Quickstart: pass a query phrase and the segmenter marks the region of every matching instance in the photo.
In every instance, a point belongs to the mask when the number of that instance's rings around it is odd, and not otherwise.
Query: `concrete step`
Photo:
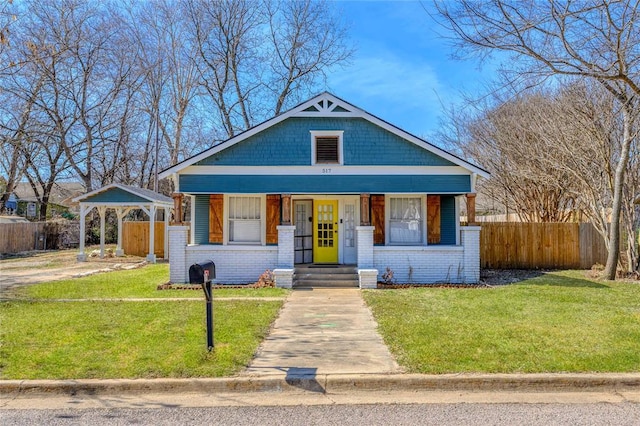
[[[296,265],[295,268],[295,273],[323,274],[346,274],[344,273],[352,274],[357,273],[357,267],[352,265]]]
[[[305,272],[303,273],[294,273],[294,279],[313,280],[325,281],[340,280],[358,280],[358,273],[343,273],[339,274],[327,273],[318,274]]]
[[[353,265],[297,265],[294,272],[293,281],[294,287],[359,287],[359,278],[357,272],[357,267]]]
[[[296,288],[356,288],[360,285],[358,280],[333,280],[329,281],[307,280],[302,280],[294,280],[293,287]]]

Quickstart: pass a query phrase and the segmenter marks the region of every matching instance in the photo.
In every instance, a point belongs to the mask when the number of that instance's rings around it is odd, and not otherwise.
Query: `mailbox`
[[[216,278],[215,265],[213,261],[209,260],[193,264],[189,269],[189,278],[190,284],[203,284]]]
[[[216,278],[215,265],[212,260],[194,263],[189,269],[189,276],[190,284],[200,284],[204,292],[206,305],[207,345],[208,350],[211,351],[214,347],[213,324],[213,310],[211,285],[211,281]]]

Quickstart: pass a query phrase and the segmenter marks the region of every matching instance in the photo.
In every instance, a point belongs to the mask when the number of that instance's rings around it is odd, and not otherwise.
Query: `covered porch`
[[[208,259],[216,262],[217,283],[240,284],[254,281],[267,269],[275,271],[277,285],[283,287],[295,286],[296,270],[306,265],[355,265],[359,278],[359,287],[373,288],[387,267],[393,268],[399,283],[431,283],[446,280],[459,283],[474,283],[479,279],[479,227],[459,225],[459,205],[466,199],[471,225],[474,221],[474,194],[340,194],[299,194],[226,194],[192,195],[191,223],[202,224],[190,229],[177,223],[170,229],[171,282],[186,282],[189,265]],[[250,229],[233,213],[240,210],[241,201],[244,211],[254,222]],[[236,241],[241,234],[245,241]],[[246,210],[247,199],[251,208]]]

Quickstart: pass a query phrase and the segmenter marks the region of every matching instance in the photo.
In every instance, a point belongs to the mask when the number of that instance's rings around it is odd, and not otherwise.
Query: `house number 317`
[[[323,168],[322,171],[323,174],[327,174],[331,173],[332,169],[330,168]]]

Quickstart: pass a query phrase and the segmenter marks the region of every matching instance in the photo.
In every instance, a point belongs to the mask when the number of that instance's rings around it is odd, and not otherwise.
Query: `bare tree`
[[[196,141],[185,142],[183,136],[185,129],[189,124],[189,112],[196,97],[199,82],[196,64],[197,50],[189,33],[188,19],[181,13],[176,13],[176,9],[180,10],[184,5],[172,0],[157,0],[141,4],[130,12],[130,33],[138,47],[137,54],[139,72],[145,77],[139,91],[145,101],[141,104],[152,125],[148,129],[153,131],[156,123],[160,130],[161,141],[168,153],[168,161],[160,165],[164,167],[176,164],[180,159],[191,154]]]
[[[273,52],[271,65],[272,82],[269,86],[277,97],[274,114],[279,114],[289,101],[297,102],[301,95],[305,95],[314,89],[318,79],[326,80],[326,71],[332,67],[346,63],[354,51],[346,44],[347,35],[345,26],[326,1],[303,0],[299,1],[278,1],[267,3],[267,9]]]
[[[28,1],[25,5],[29,11],[27,25],[29,41],[38,52],[31,58],[40,73],[45,76],[45,86],[37,104],[55,125],[51,128],[55,135],[49,140],[62,146],[70,164],[89,192],[94,186],[94,171],[105,164],[97,162],[98,154],[110,141],[104,134],[112,135],[119,128],[118,111],[120,96],[131,68],[128,63],[116,61],[126,56],[115,54],[125,48],[114,25],[117,20],[110,19],[109,11],[95,3],[79,0],[67,0],[53,3]]]
[[[463,151],[464,155],[485,166],[491,173],[491,179],[479,183],[482,193],[513,209],[523,222],[564,222],[572,219],[577,208],[576,189],[572,186],[569,172],[557,166],[555,156],[555,140],[547,138],[547,133],[540,133],[538,117],[546,117],[550,110],[557,109],[556,103],[549,92],[539,92],[521,95],[505,101],[495,97],[491,106],[483,105],[478,115],[474,117],[459,113],[453,115],[449,118],[458,130],[451,140]],[[556,115],[552,122],[547,122],[550,132],[562,133],[564,127],[563,118]]]
[[[245,2],[238,0],[205,3],[194,0],[187,0],[187,9],[193,28],[194,44],[198,46],[198,68],[200,72],[202,86],[215,105],[227,138],[232,136],[274,113],[278,114],[287,106],[317,89],[323,82],[326,73],[331,67],[345,63],[353,53],[346,39],[346,26],[333,11],[331,5],[323,0]]]
[[[456,2],[435,2],[435,6],[444,23],[456,36],[460,48],[479,53],[502,51],[512,53],[515,58],[508,63],[512,76],[525,75],[544,79],[556,75],[563,75],[594,80],[613,95],[621,106],[622,138],[621,149],[616,157],[611,208],[610,247],[604,274],[607,279],[615,279],[620,245],[620,220],[622,208],[622,193],[633,136],[636,98],[640,93],[640,77],[638,73],[640,57],[640,32],[635,28],[640,16],[637,2],[611,2],[603,0],[576,2],[551,0],[546,2],[523,2],[507,0],[463,0]]]

